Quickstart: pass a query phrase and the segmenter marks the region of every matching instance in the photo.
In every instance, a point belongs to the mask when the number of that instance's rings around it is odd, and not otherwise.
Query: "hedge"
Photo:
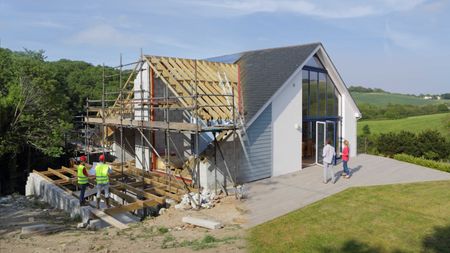
[[[439,162],[431,160],[428,160],[420,157],[416,157],[401,153],[403,154],[396,154],[392,157],[397,160],[411,163],[427,167],[436,169],[447,172],[450,172],[450,163],[444,162]]]

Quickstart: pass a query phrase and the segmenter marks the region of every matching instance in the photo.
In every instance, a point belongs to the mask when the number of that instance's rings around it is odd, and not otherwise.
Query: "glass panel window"
[[[327,115],[330,116],[337,116],[337,112],[335,110],[334,106],[335,92],[335,86],[327,74],[327,76]]]
[[[316,55],[315,55],[309,59],[306,63],[307,66],[323,69],[324,69],[323,65],[322,64]]]
[[[327,116],[326,113],[326,104],[327,94],[326,87],[327,89],[326,80],[326,74],[322,73],[319,73],[318,78],[319,76],[318,83],[318,95],[319,99],[318,104],[319,104],[318,111],[318,116]]]
[[[334,111],[336,116],[339,116],[340,111],[339,110],[339,106],[340,108],[339,103],[340,93],[338,92],[336,88],[334,90],[334,101],[333,99],[334,105]]]
[[[309,115],[308,112],[308,107],[309,89],[309,71],[305,70],[303,70],[302,73],[302,111],[303,117],[305,117]]]
[[[318,116],[318,72],[310,71],[310,99],[309,112],[309,116],[313,117]]]

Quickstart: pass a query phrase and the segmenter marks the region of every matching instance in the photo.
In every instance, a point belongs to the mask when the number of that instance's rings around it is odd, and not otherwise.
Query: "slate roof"
[[[310,44],[250,51],[235,54],[222,56],[206,59],[212,61],[232,63],[238,63],[240,66],[240,79],[243,99],[244,115],[247,122],[251,119],[272,96],[285,82],[293,73],[297,69],[306,61],[308,57],[321,43],[312,43]]]

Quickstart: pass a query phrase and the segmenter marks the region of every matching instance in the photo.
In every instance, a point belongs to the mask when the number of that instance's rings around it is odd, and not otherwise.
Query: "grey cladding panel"
[[[240,182],[248,182],[270,177],[272,174],[272,125],[271,127],[272,119],[272,108],[270,104],[247,130],[247,138],[245,142],[247,152],[249,156],[249,162],[242,158],[244,164],[241,164],[238,180]]]

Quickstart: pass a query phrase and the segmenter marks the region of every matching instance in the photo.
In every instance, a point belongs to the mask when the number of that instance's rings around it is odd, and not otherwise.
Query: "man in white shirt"
[[[332,182],[335,183],[335,174],[332,168],[332,164],[334,159],[335,154],[335,150],[333,146],[331,146],[331,140],[327,140],[327,143],[323,149],[323,155],[322,153],[323,159],[324,168],[323,172],[324,180],[325,185],[328,181],[328,175],[331,171],[331,174]]]

